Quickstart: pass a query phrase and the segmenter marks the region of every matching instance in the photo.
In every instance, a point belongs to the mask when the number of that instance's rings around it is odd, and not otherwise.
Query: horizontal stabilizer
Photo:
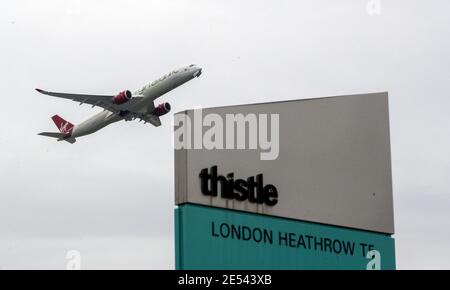
[[[72,144],[76,142],[76,139],[74,138],[68,138],[66,139],[58,139],[58,141],[59,141],[63,140]]]
[[[42,133],[38,133],[38,135],[47,136],[47,137],[60,138],[64,138],[64,134],[55,132],[40,132]]]
[[[76,139],[71,137],[67,138],[67,136],[61,133],[53,132],[40,132],[42,133],[38,133],[38,135],[55,138],[59,139],[56,141],[66,141],[72,144],[76,142]]]

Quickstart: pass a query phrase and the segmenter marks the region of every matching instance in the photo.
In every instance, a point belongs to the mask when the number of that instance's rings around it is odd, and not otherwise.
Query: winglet
[[[34,89],[40,93],[43,93],[44,91],[42,89],[36,88]]]

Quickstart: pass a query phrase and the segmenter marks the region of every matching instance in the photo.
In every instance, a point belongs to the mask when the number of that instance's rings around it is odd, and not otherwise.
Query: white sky
[[[329,1],[325,0],[297,1],[232,1],[228,0],[140,1],[73,0],[69,1],[21,1],[4,2],[0,11],[0,86],[3,109],[0,117],[0,268],[65,268],[67,250],[76,249],[82,253],[82,268],[174,268],[173,221],[173,150],[171,146],[171,114],[162,118],[164,125],[158,128],[136,122],[116,123],[70,146],[35,134],[42,131],[56,131],[49,117],[56,113],[76,124],[100,110],[35,93],[34,87],[57,91],[111,94],[126,89],[133,90],[180,66],[195,63],[203,67],[203,75],[161,98],[171,102],[173,113],[199,105],[203,107],[381,91],[389,91],[397,258],[397,268],[450,268],[450,189],[448,182],[450,167],[449,107],[450,103],[450,2],[445,0],[425,1],[381,0],[381,15],[370,15],[366,8],[368,0]]]

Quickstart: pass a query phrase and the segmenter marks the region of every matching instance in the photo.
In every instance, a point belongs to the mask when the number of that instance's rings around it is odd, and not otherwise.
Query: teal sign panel
[[[387,270],[395,268],[395,252],[394,239],[386,234],[377,233],[269,216],[211,207],[189,204],[184,204],[175,209],[176,269],[182,270],[195,269],[265,269],[269,270],[278,269],[359,269],[378,268]]]

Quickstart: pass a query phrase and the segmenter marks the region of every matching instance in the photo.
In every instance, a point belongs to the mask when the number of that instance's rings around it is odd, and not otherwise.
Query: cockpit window
[[[191,65],[188,66],[191,67],[195,66],[195,64],[191,64]]]

